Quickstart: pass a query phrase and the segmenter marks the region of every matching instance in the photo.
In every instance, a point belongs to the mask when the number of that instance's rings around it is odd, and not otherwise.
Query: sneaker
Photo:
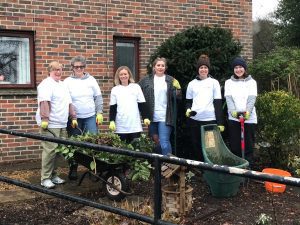
[[[45,179],[41,181],[41,186],[42,186],[46,188],[50,189],[55,187],[55,184],[50,180],[52,179]]]
[[[65,180],[64,180],[57,176],[54,177],[50,180],[55,184],[61,184],[65,183]]]

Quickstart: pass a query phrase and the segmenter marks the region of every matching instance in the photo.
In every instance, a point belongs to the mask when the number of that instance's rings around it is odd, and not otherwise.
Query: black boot
[[[78,178],[77,172],[78,164],[74,163],[73,163],[69,165],[69,170],[70,168],[68,176],[70,180],[77,180]]]

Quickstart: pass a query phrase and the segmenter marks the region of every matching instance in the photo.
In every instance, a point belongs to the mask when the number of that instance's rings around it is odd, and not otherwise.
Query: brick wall
[[[212,0],[166,0],[162,1],[154,0],[69,0],[50,0],[46,1],[40,0],[2,0],[0,4],[0,29],[21,30],[28,30],[35,31],[35,52],[36,78],[37,84],[47,76],[46,67],[51,60],[58,60],[65,65],[64,77],[68,76],[70,69],[69,62],[72,57],[81,54],[88,58],[88,65],[86,70],[96,77],[104,96],[105,114],[106,122],[101,129],[107,129],[108,105],[108,99],[113,83],[113,35],[119,36],[140,37],[140,75],[144,76],[149,56],[162,42],[174,34],[194,25],[219,26],[223,28],[232,29],[235,38],[239,40],[244,47],[243,54],[248,59],[252,59],[252,0],[234,0],[230,1]],[[34,116],[36,108],[36,95],[35,90],[6,90],[0,89],[0,127],[29,132],[39,132],[35,123]],[[40,143],[37,141],[0,134],[1,142],[0,162],[36,158],[40,158]]]

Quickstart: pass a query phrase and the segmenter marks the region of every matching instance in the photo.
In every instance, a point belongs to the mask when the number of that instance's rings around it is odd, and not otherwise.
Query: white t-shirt
[[[64,80],[64,82],[66,85],[70,93],[72,100],[73,105],[74,105],[77,116],[77,118],[87,118],[92,116],[96,114],[95,104],[94,97],[101,95],[101,91],[99,86],[96,80],[93,76],[89,75],[87,76],[89,77],[85,77],[82,79],[73,77],[69,77]]]
[[[191,110],[197,112],[196,116],[191,116],[192,119],[199,121],[207,121],[216,120],[215,113],[215,111],[213,103],[214,99],[221,99],[221,93],[220,86],[218,81],[210,77],[207,78],[202,80],[195,79],[190,82],[189,83],[187,89],[186,95],[186,99],[192,99],[193,101],[192,107]]]
[[[167,100],[167,84],[165,80],[165,75],[161,76],[156,76],[155,74],[154,79],[154,97],[155,101],[154,108],[153,122],[165,122],[166,118]]]
[[[237,112],[245,112],[246,110],[248,96],[257,96],[257,84],[255,80],[254,79],[244,80],[239,80],[233,81],[232,79],[228,79],[225,83],[225,91],[224,96],[232,96],[233,101]],[[252,112],[251,112],[249,120],[246,120],[245,123],[257,123],[257,118],[256,111],[255,107],[254,107]],[[232,117],[230,112],[228,112],[228,116],[230,120],[240,121],[237,119]]]
[[[39,127],[41,123],[40,108],[40,102],[45,101],[50,101],[50,110],[49,121],[48,128],[63,128],[67,127],[67,123],[69,114],[69,104],[71,104],[71,98],[67,88],[62,81],[57,82],[53,78],[49,77],[41,82],[37,87],[38,95],[38,109],[36,115],[36,120]]]
[[[118,85],[112,88],[111,92],[110,101],[110,105],[114,105],[117,104],[116,127],[116,133],[130,133],[141,132],[142,128],[138,104],[139,103],[145,102],[145,98],[139,85],[135,83],[130,83],[128,86]]]

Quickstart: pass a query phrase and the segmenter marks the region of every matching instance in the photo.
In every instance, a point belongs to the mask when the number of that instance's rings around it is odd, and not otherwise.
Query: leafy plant
[[[300,46],[300,14],[299,16],[300,5],[298,0],[280,0],[277,9],[275,12],[275,17],[277,20],[278,25],[277,32],[278,39],[279,43],[283,45],[284,46]]]
[[[156,57],[165,57],[168,61],[168,73],[176,78],[180,83],[182,88],[186,89],[188,82],[194,78],[197,72],[196,69],[197,60],[201,54],[208,54],[211,60],[211,68],[210,72],[216,79],[224,81],[228,78],[228,74],[231,74],[230,62],[232,58],[239,54],[242,48],[239,42],[234,39],[231,30],[218,27],[194,26],[171,37],[164,42],[157,49],[150,57],[148,67],[148,73],[152,72],[151,64]]]
[[[148,66],[148,74],[152,73],[152,69],[151,65],[155,58],[160,57],[165,57],[168,61],[168,66],[167,73],[176,78],[180,83],[183,91],[182,96],[185,96],[185,91],[189,82],[194,79],[197,74],[196,68],[197,60],[201,54],[205,54],[209,55],[211,62],[210,74],[222,84],[223,84],[232,72],[230,65],[231,60],[240,53],[242,46],[238,41],[234,39],[231,30],[218,27],[193,26],[171,37],[161,44],[151,56],[150,55]],[[173,153],[180,157],[188,157],[188,151],[191,147],[188,129],[186,125],[186,119],[184,109],[184,100],[178,102],[177,123],[178,125],[176,130],[173,134],[173,142],[174,151]]]
[[[270,157],[273,166],[280,167],[286,169],[288,166],[288,161],[289,157],[294,157],[295,155],[299,155],[300,143],[300,100],[294,96],[282,91],[272,91],[258,96],[256,104],[258,116],[258,129],[259,141],[263,149],[267,151]]]
[[[282,90],[286,91],[291,93],[299,98],[300,96],[300,48],[278,48],[273,51],[269,53],[261,55],[255,59],[249,67],[249,71],[255,78],[257,80],[259,92],[264,92]]]
[[[288,165],[294,173],[298,175],[299,177],[300,175],[300,156],[294,155],[295,156],[290,156],[289,159]]]
[[[87,155],[93,158],[93,161],[91,161],[89,170],[95,170],[98,162],[101,161],[105,163],[116,164],[121,164],[125,163],[129,166],[131,170],[129,176],[133,181],[138,180],[148,180],[150,176],[151,172],[151,166],[148,161],[144,159],[140,159],[124,155],[110,153],[108,152],[96,151],[96,150],[68,145],[62,145],[55,151],[60,153],[67,159],[72,159],[74,156],[74,152],[77,151]],[[108,133],[94,134],[87,133],[87,134],[77,136],[69,138],[72,140],[108,146],[136,151],[151,152],[155,144],[143,133],[140,137],[133,141],[132,144],[128,144],[120,139],[118,135],[112,133]]]
[[[257,219],[255,224],[258,225],[272,225],[272,217],[269,216],[263,213],[262,212],[259,216],[258,221]]]

